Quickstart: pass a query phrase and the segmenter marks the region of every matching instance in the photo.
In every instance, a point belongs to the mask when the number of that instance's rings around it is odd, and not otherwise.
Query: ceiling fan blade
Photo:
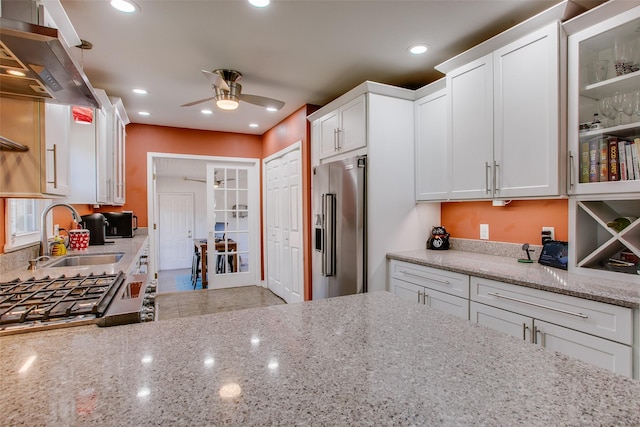
[[[277,100],[265,97],[255,95],[245,94],[241,94],[240,99],[241,100],[249,103],[267,108],[274,108],[279,111],[285,104],[284,102]]]
[[[212,72],[205,70],[201,70],[205,77],[210,81],[212,85],[220,88],[224,90],[229,91],[230,89],[227,83],[218,72]]]
[[[209,101],[215,99],[215,97],[211,97],[207,98],[195,101],[181,105],[181,107],[186,107],[195,105]]]

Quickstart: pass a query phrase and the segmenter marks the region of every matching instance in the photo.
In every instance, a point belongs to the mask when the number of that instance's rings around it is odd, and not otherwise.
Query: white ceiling
[[[105,89],[109,95],[122,98],[131,122],[198,129],[225,131],[260,135],[305,104],[323,105],[366,80],[416,89],[442,77],[433,67],[494,35],[556,4],[559,0],[417,0],[413,1],[393,0],[275,0],[265,9],[254,8],[245,0],[137,0],[141,11],[131,15],[123,14],[110,7],[108,0],[61,0],[80,38],[94,44],[91,50],[71,49],[94,87]],[[276,114],[243,102],[236,111],[218,110],[212,102],[190,107],[179,107],[184,103],[213,96],[211,86],[199,70],[211,70],[230,67],[243,73],[243,93],[265,96],[285,101],[285,107]],[[406,48],[418,41],[430,44],[430,51],[421,57],[407,54]],[[600,4],[601,0],[579,0],[586,8]],[[132,94],[132,88],[143,87],[150,93],[143,96]],[[205,106],[213,110],[213,115],[205,116],[199,112]],[[137,114],[140,110],[151,112],[147,118]],[[257,128],[248,127],[251,122],[259,124]]]

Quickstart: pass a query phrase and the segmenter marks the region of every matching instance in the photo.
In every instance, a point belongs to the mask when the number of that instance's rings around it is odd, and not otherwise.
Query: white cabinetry
[[[320,149],[320,159],[351,151],[359,148],[366,147],[367,137],[367,95],[363,94],[314,121],[314,126],[317,121],[318,131],[318,138]]]
[[[416,95],[421,97],[415,101],[415,110],[416,136],[415,145],[416,169],[415,184],[417,201],[446,200],[447,196],[447,118],[446,114],[447,96],[444,78],[419,90]],[[421,96],[422,92],[428,92],[428,95]]]
[[[468,320],[469,316],[469,276],[461,274],[393,260],[390,264],[390,292],[405,299],[415,301],[420,304],[424,304],[437,310],[453,314]]]
[[[623,65],[615,47],[634,42],[637,54],[637,29],[640,25],[640,1],[608,2],[564,24],[568,33],[568,97],[569,193],[572,197],[569,204],[570,271],[629,281],[640,282],[637,263],[628,267],[612,264],[609,259],[621,260],[628,255],[640,257],[640,222],[636,221],[621,231],[608,227],[608,223],[619,217],[640,217],[640,177],[630,173],[638,162],[633,162],[633,153],[640,143],[640,112],[633,101],[640,84],[640,73],[637,55],[633,56]],[[601,123],[593,129],[580,129],[581,125],[591,124],[596,113]],[[597,64],[601,66],[600,75],[595,74]],[[616,106],[616,93],[620,102]],[[630,153],[632,158],[622,159]]]
[[[561,124],[561,114],[564,103],[561,88],[563,65],[561,61],[564,42],[562,29],[557,21],[447,73],[446,84],[449,96],[448,107],[448,150],[450,199],[506,198],[556,196],[561,193],[560,185],[565,146]]]
[[[86,204],[122,205],[125,201],[125,160],[124,156],[125,140],[125,132],[124,128],[128,120],[120,99],[116,98],[109,98],[103,90],[96,89],[96,93],[102,105],[101,109],[94,110],[94,120],[90,124],[76,123],[70,118],[70,131],[71,157],[73,165],[71,177],[73,184],[71,194],[67,199],[68,203]]]
[[[70,114],[70,106],[51,103],[45,103],[45,130],[46,152],[46,193],[58,196],[67,196],[70,192],[69,149],[69,123],[68,118]]]
[[[569,193],[574,194],[587,194],[638,193],[640,189],[640,177],[628,174],[629,165],[633,166],[633,160],[622,167],[621,156],[640,134],[640,116],[633,104],[626,113],[615,111],[615,93],[627,95],[627,100],[620,96],[620,108],[632,101],[636,91],[640,89],[640,71],[636,71],[639,65],[636,56],[632,57],[625,72],[616,72],[616,42],[635,43],[640,22],[640,6],[621,13],[602,19],[598,23],[571,34],[568,39],[569,74],[568,87],[568,135],[570,155],[570,170]],[[591,123],[596,112],[602,122],[600,128],[580,132],[580,124]],[[603,61],[603,73],[598,79],[594,72],[596,61]],[[580,25],[581,21],[591,22],[590,14],[582,18],[577,18],[571,23],[570,28]],[[612,159],[610,146],[617,145],[617,156]],[[637,5],[638,2],[617,2]],[[608,9],[603,5],[601,13]],[[614,11],[617,4],[611,4]]]
[[[633,313],[631,309],[509,284],[471,276],[470,315],[473,321],[559,352],[627,376],[632,376],[633,370],[632,346],[633,340]]]
[[[404,249],[424,247],[430,228],[440,222],[440,203],[426,203],[416,204],[413,184],[415,180],[415,148],[414,91],[367,81],[359,85],[309,116],[308,120],[312,125],[311,149],[313,166],[353,155],[367,155],[366,195],[367,213],[367,286],[369,291],[387,290],[387,253]],[[322,140],[320,128],[322,119],[341,109],[345,111],[359,111],[349,115],[361,128],[365,139],[359,148],[353,148],[348,154],[343,151],[330,157],[323,157],[319,149]],[[312,174],[312,191],[315,180]]]

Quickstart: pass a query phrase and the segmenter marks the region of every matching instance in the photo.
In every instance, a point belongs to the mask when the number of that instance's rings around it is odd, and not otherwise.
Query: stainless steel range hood
[[[88,80],[69,53],[65,43],[60,37],[56,29],[0,17],[0,96],[50,100],[63,104],[100,108],[100,104],[94,91]]]

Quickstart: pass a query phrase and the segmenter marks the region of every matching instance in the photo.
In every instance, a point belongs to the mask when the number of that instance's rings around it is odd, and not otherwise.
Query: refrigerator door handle
[[[324,218],[323,237],[324,242],[323,247],[322,272],[323,276],[333,276],[335,273],[335,228],[336,198],[335,194],[327,193],[322,195],[323,214]]]

